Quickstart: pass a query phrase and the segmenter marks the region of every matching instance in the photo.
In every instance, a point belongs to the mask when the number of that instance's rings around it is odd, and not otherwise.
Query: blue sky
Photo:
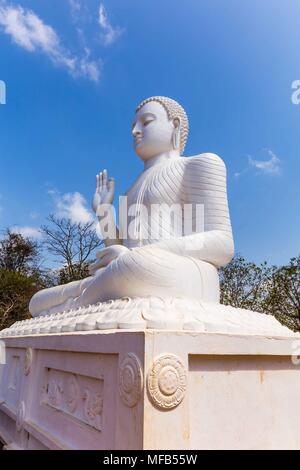
[[[300,183],[300,106],[292,103],[292,82],[300,79],[300,4],[298,0],[153,0],[34,0],[8,1],[0,0],[0,80],[5,81],[7,89],[6,105],[0,105],[0,227],[17,226],[25,233],[33,234],[50,212],[69,215],[74,219],[88,220],[91,216],[89,210],[96,173],[104,167],[116,178],[117,195],[124,193],[143,168],[133,151],[130,129],[135,107],[144,98],[154,95],[167,95],[177,100],[185,107],[190,119],[190,136],[185,154],[192,155],[207,152],[217,153],[225,160],[228,171],[228,191],[236,249],[250,260],[282,264],[300,252]]]

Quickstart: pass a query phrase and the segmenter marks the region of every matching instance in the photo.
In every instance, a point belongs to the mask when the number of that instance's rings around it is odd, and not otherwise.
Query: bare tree
[[[0,301],[0,314],[1,312],[0,319],[0,330],[4,328],[8,322],[8,317],[9,319],[10,314],[13,310],[18,300],[18,296],[17,295],[15,299],[8,299],[8,302]]]
[[[88,266],[92,255],[95,249],[100,246],[102,242],[99,239],[93,222],[83,223],[75,223],[66,218],[58,218],[51,214],[48,219],[51,225],[43,225],[41,229],[44,236],[44,245],[48,252],[57,257],[59,262],[65,264],[59,273],[59,282],[64,283],[83,278],[88,275]]]

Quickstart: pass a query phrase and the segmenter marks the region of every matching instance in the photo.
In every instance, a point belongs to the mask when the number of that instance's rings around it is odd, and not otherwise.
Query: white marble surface
[[[152,97],[141,103],[136,112],[132,129],[135,152],[144,163],[144,170],[126,194],[127,208],[119,221],[119,230],[113,222],[112,209],[115,186],[114,180],[108,176],[107,169],[97,175],[96,191],[93,201],[93,207],[98,217],[106,248],[98,253],[98,259],[91,268],[91,276],[83,280],[39,291],[31,300],[29,308],[32,315],[51,314],[124,297],[177,297],[215,303],[219,303],[219,281],[217,268],[226,265],[233,257],[233,240],[227,198],[226,173],[225,164],[219,156],[208,152],[187,158],[182,156],[188,136],[188,118],[183,108],[173,100],[163,97]],[[116,228],[114,237],[109,233],[105,236],[106,222],[110,222]],[[175,212],[176,223],[172,218]],[[183,220],[177,221],[178,215]]]
[[[9,449],[163,449],[299,449],[300,413],[298,405],[300,389],[299,365],[294,365],[291,355],[295,349],[295,338],[284,337],[149,330],[131,331],[109,330],[6,338],[8,361],[4,367],[0,387],[0,437]]]
[[[139,225],[135,219],[134,234],[124,238],[124,226],[112,237],[105,239],[106,248],[98,253],[89,278],[38,292],[31,301],[30,310],[35,318],[17,323],[0,333],[0,337],[6,344],[7,363],[0,370],[0,437],[10,449],[210,449],[228,448],[243,449],[299,448],[300,416],[298,409],[300,387],[298,366],[294,365],[291,356],[300,337],[282,325],[272,316],[219,304],[219,282],[217,269],[230,261],[233,255],[233,242],[227,198],[225,165],[219,157],[210,153],[185,158],[181,156],[188,136],[188,119],[183,109],[175,102],[166,98],[154,97],[142,103],[137,109],[133,126],[134,145],[137,154],[144,162],[144,171],[127,193],[130,207],[135,204],[135,215],[139,214]],[[204,208],[204,224],[200,230],[193,215],[189,219],[197,229],[179,234],[154,211],[148,219],[141,208],[151,209],[156,204],[179,205],[181,211],[186,204],[196,204]],[[93,205],[102,229],[104,225],[101,210],[105,203],[109,206],[108,221],[113,221],[112,204],[114,193],[114,182],[104,170],[98,176]],[[165,237],[152,236],[163,225]]]
[[[125,298],[93,305],[65,312],[39,316],[32,319],[17,322],[7,329],[0,331],[0,338],[12,336],[28,336],[43,334],[50,334],[80,331],[107,330],[112,329],[132,330],[139,329],[156,329],[161,330],[168,329],[207,332],[233,333],[238,334],[287,336],[300,337],[300,333],[295,333],[278,322],[274,316],[214,303],[207,303],[189,299],[169,297],[171,298],[147,297],[149,298]]]

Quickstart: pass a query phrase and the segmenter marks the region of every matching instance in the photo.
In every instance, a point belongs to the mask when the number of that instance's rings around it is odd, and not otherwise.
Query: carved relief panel
[[[47,405],[66,414],[76,418],[80,421],[98,430],[102,430],[103,393],[104,380],[93,378],[56,369],[48,368],[45,381],[42,392],[42,403]]]

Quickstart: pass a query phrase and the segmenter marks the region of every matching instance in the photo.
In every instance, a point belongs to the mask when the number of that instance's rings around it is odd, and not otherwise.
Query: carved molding
[[[128,353],[126,357],[123,360],[119,368],[119,392],[123,403],[129,407],[133,407],[137,404],[140,399],[143,387],[143,379],[142,368],[139,360],[134,353]]]
[[[27,348],[25,353],[24,366],[24,373],[26,376],[30,373],[32,366],[34,358],[34,352],[33,348]]]
[[[17,432],[21,432],[22,431],[24,426],[25,416],[26,410],[24,401],[21,401],[19,405],[17,414],[16,423],[16,428]]]
[[[149,395],[154,405],[159,408],[168,410],[174,408],[179,405],[185,396],[187,381],[187,372],[181,360],[176,355],[168,354],[159,357],[155,360],[148,374],[147,383]]]
[[[18,385],[18,380],[20,377],[20,373],[21,365],[20,356],[13,355],[11,359],[9,367],[8,382],[8,389],[15,391],[17,389]]]
[[[200,302],[194,299],[166,297],[166,298],[152,297],[143,298],[122,298],[72,310],[42,315],[30,319],[17,322],[8,328],[0,331],[0,337],[34,335],[76,331],[84,331],[121,328],[122,330],[139,329],[172,329],[181,330],[225,332],[240,334],[261,334],[300,337],[300,333],[295,333],[279,323],[273,316],[218,304]]]

